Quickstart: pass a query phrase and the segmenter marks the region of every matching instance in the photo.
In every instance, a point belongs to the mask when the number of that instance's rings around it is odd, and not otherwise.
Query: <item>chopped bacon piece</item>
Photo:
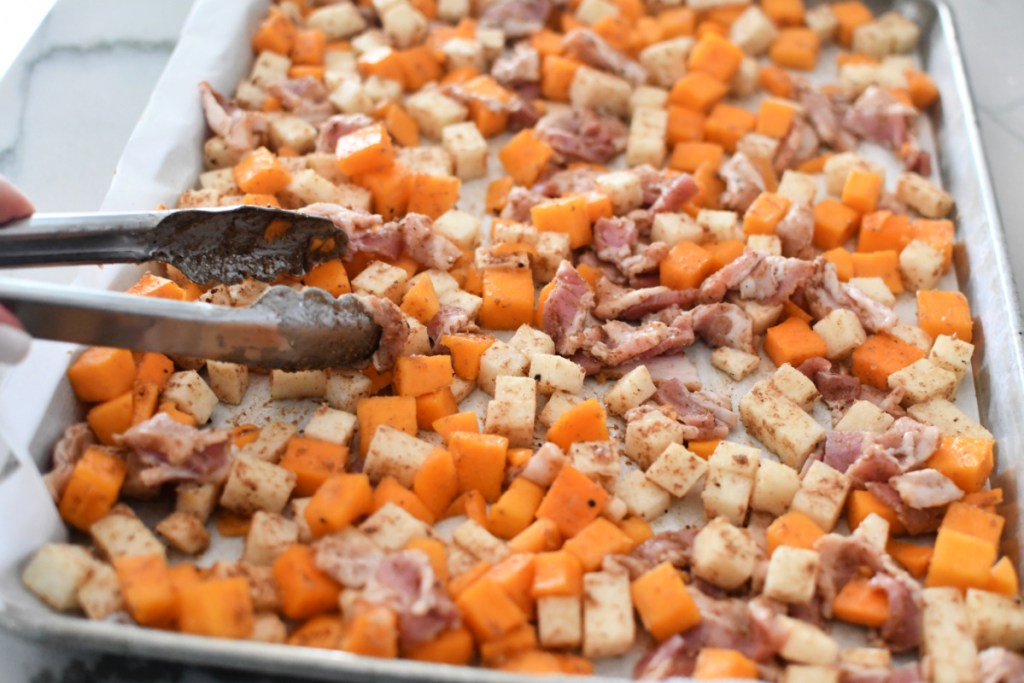
[[[742,214],[746,212],[749,207],[766,188],[764,180],[758,170],[744,153],[738,152],[720,167],[719,174],[726,182],[726,190],[721,197],[721,201],[724,207]]]
[[[890,308],[866,295],[858,288],[839,281],[833,264],[820,257],[812,264],[812,272],[804,288],[804,297],[810,312],[816,318],[822,318],[832,311],[843,307],[854,312],[866,330],[873,332],[888,331],[900,321]]]
[[[119,443],[135,452],[144,468],[139,473],[139,480],[146,486],[156,486],[167,481],[195,481],[207,483],[221,483],[226,479],[230,465],[228,449],[230,434],[229,430],[213,429],[200,429],[179,423],[162,411],[148,420],[133,426],[119,436]]]
[[[410,648],[433,639],[443,631],[457,626],[461,623],[460,612],[441,583],[436,577],[429,559],[424,553],[412,549],[390,554],[383,559],[366,583],[361,599],[373,604],[383,605],[393,610],[398,616],[400,645],[404,648]]]
[[[561,197],[565,195],[586,193],[596,190],[596,177],[601,173],[593,167],[576,167],[556,171],[533,186],[532,192],[542,195],[541,200],[546,197]],[[521,220],[529,220],[528,215]]]
[[[584,334],[583,347],[586,353],[606,366],[613,367],[632,361],[652,358],[679,350],[692,344],[694,340],[692,329],[682,329],[659,322],[648,322],[636,327],[617,320],[610,320],[602,325],[589,328]]]
[[[1024,683],[1024,656],[1001,647],[990,647],[979,653],[980,683]]]
[[[889,483],[899,494],[904,503],[915,509],[924,509],[940,507],[961,499],[964,493],[953,481],[935,469],[928,468],[901,474],[890,479]]]
[[[555,340],[557,353],[568,356],[579,350],[583,342],[584,327],[589,311],[594,307],[594,296],[589,286],[567,260],[563,261],[559,266],[554,279],[555,286],[551,291],[544,305],[542,319],[542,328]]]
[[[456,306],[441,305],[437,313],[428,323],[427,327],[428,335],[435,344],[445,335],[467,332],[475,332],[479,330],[473,320],[465,310]]]
[[[810,206],[802,202],[794,202],[786,214],[776,227],[776,233],[782,243],[782,252],[784,256],[805,259],[810,257],[813,253],[814,216]]]
[[[514,186],[509,193],[505,207],[502,209],[501,218],[521,222],[527,222],[531,220],[531,209],[542,202],[545,201],[546,197],[523,187]]]
[[[450,270],[462,255],[461,249],[448,238],[434,232],[432,219],[425,215],[414,213],[409,213],[401,221],[405,253],[423,266],[444,271]]]
[[[609,72],[624,79],[635,86],[643,84],[647,79],[647,70],[638,63],[630,59],[610,46],[607,42],[593,31],[586,28],[574,28],[565,35],[562,42],[565,53],[592,67]]]
[[[693,541],[699,529],[695,527],[684,527],[679,529],[657,533],[636,547],[627,555],[609,555],[604,558],[605,569],[617,568],[626,570],[633,580],[664,562],[668,562],[677,568],[684,568],[690,565]]]
[[[319,568],[347,588],[362,588],[377,570],[385,555],[381,548],[366,535],[352,528],[348,528],[321,538],[313,544],[315,563]]]
[[[606,164],[625,149],[628,131],[625,125],[617,118],[597,113],[589,109],[567,109],[553,112],[545,115],[537,123],[535,130],[537,136],[548,143],[554,151],[554,159],[559,163],[564,164],[571,161],[580,161],[598,164]]]
[[[712,303],[721,301],[729,290],[736,290],[742,299],[752,300],[765,304],[776,304],[784,302],[813,275],[814,269],[812,264],[802,260],[777,256],[755,251],[747,248],[741,256],[707,278],[701,285],[701,302]]]
[[[208,125],[213,132],[224,139],[229,148],[238,151],[248,151],[253,149],[259,144],[260,136],[266,129],[266,120],[261,112],[246,111],[234,104],[214,89],[206,81],[199,84],[204,113]]]
[[[290,79],[271,84],[268,88],[268,93],[279,99],[283,109],[306,120],[312,124],[318,126],[328,119],[335,111],[334,105],[330,103],[327,99],[329,93],[325,85],[316,78],[308,76],[296,79]]]
[[[906,528],[909,533],[914,535],[933,532],[939,528],[944,514],[944,508],[935,508],[919,510],[906,505],[896,490],[887,483],[871,481],[865,484],[865,488],[887,505],[895,510],[898,521]]]
[[[85,421],[70,425],[64,432],[53,449],[51,471],[42,476],[48,491],[55,502],[59,502],[74,470],[74,466],[82,456],[87,448],[95,443],[95,438],[91,429]]]
[[[704,440],[724,438],[737,423],[738,419],[732,409],[731,400],[727,397],[707,391],[690,391],[676,379],[662,383],[652,399],[659,404],[673,409],[679,422],[697,430],[697,435],[688,438]]]
[[[844,409],[860,397],[861,389],[861,383],[856,377],[842,372],[839,366],[824,358],[817,357],[809,359],[800,365],[799,370],[813,382],[824,400],[832,407]]]
[[[401,309],[390,300],[370,295],[356,295],[373,320],[382,329],[378,347],[373,356],[372,362],[377,372],[384,372],[392,369],[396,360],[403,352],[410,330],[409,326]]]
[[[357,113],[355,114],[343,114],[331,116],[321,125],[316,144],[316,151],[321,152],[335,153],[339,139],[348,134],[374,124],[374,119],[364,114]]]
[[[675,380],[690,390],[699,390],[702,385],[696,366],[683,352],[636,362],[609,369],[604,376],[615,378],[623,376],[640,365],[645,366],[655,384]]]
[[[537,50],[525,43],[517,43],[512,50],[507,50],[495,60],[491,68],[491,76],[499,83],[511,89],[516,90],[533,85],[534,87],[540,81],[540,56]]]
[[[479,17],[479,25],[502,29],[506,37],[513,38],[518,38],[530,35],[543,29],[552,8],[551,0],[500,0],[489,4]]]
[[[346,232],[349,241],[344,258],[348,261],[355,253],[373,253],[392,260],[401,256],[404,243],[401,226],[393,222],[383,225],[383,219],[378,215],[332,203],[314,203],[301,208],[298,212],[329,219]]]
[[[750,353],[755,353],[753,323],[749,315],[740,307],[729,303],[702,304],[692,309],[692,319],[694,330],[711,347],[729,347]]]
[[[694,178],[688,174],[683,173],[672,177],[663,183],[659,196],[650,206],[651,213],[675,212],[698,194],[700,190]]]
[[[819,146],[819,138],[814,129],[801,117],[796,117],[788,134],[780,142],[773,158],[772,165],[776,173],[780,173],[797,165],[811,158],[817,153]]]
[[[629,289],[617,285],[607,278],[601,278],[595,286],[597,303],[593,312],[596,317],[607,320],[615,319],[624,320],[638,320],[649,314],[664,310],[675,306],[690,307],[697,300],[697,290],[675,290],[662,286],[634,289]]]
[[[531,457],[522,471],[520,476],[540,486],[549,487],[560,471],[562,466],[567,462],[565,455],[557,444],[550,442],[545,442]]]
[[[816,88],[808,81],[804,79],[795,79],[797,100],[803,108],[809,121],[818,137],[826,144],[839,151],[847,151],[856,147],[856,138],[841,126],[841,120],[847,106],[846,102],[831,98]]]
[[[600,259],[613,263],[621,262],[632,255],[633,249],[637,242],[638,233],[635,223],[628,218],[616,217],[608,218],[602,217],[595,222],[593,228],[593,241],[595,253]]]

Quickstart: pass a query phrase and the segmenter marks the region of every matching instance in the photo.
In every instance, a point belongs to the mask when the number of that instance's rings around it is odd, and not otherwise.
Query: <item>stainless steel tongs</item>
[[[242,308],[145,298],[98,290],[83,290],[28,281],[0,279],[0,300],[15,312],[29,333],[38,338],[169,353],[283,369],[341,367],[369,358],[378,345],[380,330],[362,304],[349,294],[337,299],[320,289],[298,292],[284,286],[271,287],[254,305]],[[245,206],[225,209],[90,215],[39,215],[0,229],[0,268],[48,265],[160,262],[172,265],[198,283],[237,283],[248,277],[268,282],[286,274],[297,278],[319,263],[342,256],[347,246],[347,235],[327,219],[276,209]]]

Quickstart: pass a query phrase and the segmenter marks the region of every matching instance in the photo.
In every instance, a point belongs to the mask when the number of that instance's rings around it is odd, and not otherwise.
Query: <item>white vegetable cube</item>
[[[508,439],[510,448],[523,448],[532,447],[536,414],[536,403],[519,400],[502,400],[496,399],[488,402],[485,415],[484,428],[484,433],[503,436]]]
[[[190,415],[200,424],[208,422],[218,401],[217,395],[195,370],[178,371],[171,375],[162,393],[162,398],[173,402],[177,408]]]
[[[409,331],[401,353],[402,356],[422,355],[426,355],[430,353],[432,348],[427,327],[411,316],[405,315],[404,317]]]
[[[442,49],[446,59],[446,64],[448,71],[453,71],[458,69],[471,68],[481,71],[486,70],[486,60],[483,47],[478,40],[465,38],[452,38],[445,42]]]
[[[478,27],[476,31],[476,38],[480,42],[484,49],[485,58],[489,61],[495,60],[502,52],[505,48],[506,44],[506,39],[504,31],[500,28],[482,27]]]
[[[878,20],[886,27],[889,32],[892,43],[893,52],[900,53],[907,53],[917,46],[920,35],[920,29],[917,24],[894,10],[881,15]]]
[[[463,249],[472,249],[480,240],[480,219],[472,214],[456,209],[452,209],[441,214],[434,222],[433,229],[435,233],[450,240]]]
[[[618,16],[620,12],[619,6],[610,0],[582,0],[576,9],[575,18],[584,24],[591,25],[604,18]]]
[[[755,57],[764,54],[775,40],[778,35],[778,31],[772,21],[759,7],[752,5],[745,10],[733,23],[730,29],[730,40],[741,48],[747,54]]]
[[[657,458],[646,471],[645,475],[648,479],[678,498],[684,497],[707,471],[709,465],[704,459],[690,451],[680,444],[674,443],[668,446]]]
[[[253,626],[252,630],[248,637],[248,640],[267,643],[285,644],[287,637],[287,627],[279,616],[271,612],[262,612],[254,615]]]
[[[327,372],[323,370],[302,370],[296,371],[270,370],[270,383],[271,399],[276,400],[282,400],[312,398],[323,398],[326,392]]]
[[[427,28],[427,19],[409,3],[396,3],[380,15],[384,32],[394,45],[402,49],[412,47],[420,43],[426,34]]]
[[[898,323],[890,328],[888,333],[895,338],[919,349],[924,353],[928,353],[933,345],[933,341],[930,335],[918,326],[904,323]]]
[[[870,298],[890,308],[894,306],[896,301],[895,296],[883,279],[879,277],[854,277],[849,279],[849,285],[859,289]]]
[[[902,279],[907,289],[914,291],[921,289],[933,289],[937,284],[945,269],[945,254],[922,240],[914,239],[899,253],[899,264]]]
[[[632,89],[627,81],[611,74],[586,66],[581,66],[576,71],[568,93],[573,108],[587,108],[624,118],[629,114],[629,101]]]
[[[839,24],[838,19],[831,7],[827,4],[822,4],[807,9],[804,19],[806,26],[816,33],[823,45],[831,42],[834,38],[838,29]]]
[[[956,375],[958,382],[962,380],[970,367],[971,359],[973,355],[974,348],[973,344],[948,335],[941,335],[935,340],[927,358],[938,366],[950,371]]]
[[[795,204],[802,204],[813,205],[817,194],[818,186],[817,180],[813,175],[791,170],[785,170],[777,188],[777,194],[785,197]]]
[[[702,242],[704,237],[704,231],[689,214],[681,213],[664,212],[655,214],[651,231],[651,240],[664,242],[671,247],[681,241]]]
[[[971,631],[970,616],[959,588],[933,587],[922,590],[923,614],[921,632],[921,650],[924,657],[923,673],[925,678],[936,683],[970,683],[979,679],[977,647],[973,638],[965,637]]]
[[[421,90],[407,98],[405,104],[407,111],[418,124],[423,135],[431,139],[439,140],[445,127],[449,125],[465,121],[468,115],[468,109],[459,102],[443,94],[437,90]]]
[[[525,377],[529,368],[529,360],[525,355],[508,344],[497,340],[481,356],[479,373],[477,383],[482,390],[493,396],[495,392],[497,377],[504,375],[519,377]]]
[[[639,107],[633,110],[627,143],[626,156],[627,165],[634,166],[646,164],[659,167],[663,164],[667,152],[666,139],[668,119],[668,112],[665,108]]]
[[[825,437],[825,430],[797,404],[771,388],[758,384],[739,401],[739,412],[748,433],[759,440],[788,466],[799,469],[810,454]]]
[[[296,524],[298,531],[298,538],[299,542],[308,544],[313,542],[314,538],[310,527],[305,517],[305,510],[312,498],[310,497],[293,498],[288,505],[289,518]]]
[[[346,79],[359,77],[358,61],[357,54],[353,51],[330,50],[324,54],[324,83],[329,91],[333,91]]]
[[[583,576],[584,606],[583,625],[583,656],[594,659],[622,655],[632,648],[635,641],[636,629],[628,574],[624,572],[590,572]]]
[[[927,218],[937,219],[946,217],[953,209],[953,197],[919,174],[907,172],[901,175],[897,181],[896,194],[897,198]]]
[[[291,66],[291,60],[285,56],[269,51],[262,51],[255,59],[251,70],[249,80],[255,85],[264,89],[271,84],[287,80],[289,70]]]
[[[814,594],[820,563],[819,554],[813,550],[779,545],[772,554],[768,567],[763,593],[768,598],[791,604],[806,604],[811,600]]]
[[[782,247],[780,238],[776,235],[750,235],[747,239],[747,247],[755,251],[777,256],[782,256]]]
[[[573,407],[583,402],[583,399],[576,395],[562,392],[556,392],[550,397],[539,415],[538,420],[544,427],[549,427],[556,422],[561,415]]]
[[[396,152],[396,161],[406,166],[410,173],[443,176],[452,174],[454,169],[454,163],[447,151],[440,145],[422,145],[418,147],[399,147]]]
[[[237,455],[259,460],[276,463],[285,452],[288,442],[296,433],[296,429],[292,424],[273,420],[262,427],[256,439],[237,450]]]
[[[857,666],[871,668],[892,668],[892,654],[887,648],[865,647],[851,647],[845,649],[840,653],[839,660],[839,664]]]
[[[605,405],[610,412],[621,416],[630,410],[637,407],[650,398],[656,393],[657,389],[647,367],[640,364],[617,381],[605,395],[603,400]]]
[[[614,212],[618,215],[624,214],[641,206],[643,201],[643,190],[638,176],[634,173],[627,171],[615,171],[598,176],[595,180],[597,191],[607,196],[611,201]]]
[[[857,528],[853,533],[854,536],[859,537],[875,547],[880,551],[884,551],[889,540],[890,526],[888,521],[876,513],[870,513],[861,521]]]
[[[409,277],[406,270],[380,261],[374,261],[351,281],[353,292],[373,295],[379,297],[388,299],[399,305],[405,292]]]
[[[284,508],[295,484],[295,473],[271,463],[243,457],[236,457],[233,463],[220,500],[221,506],[233,512],[243,515],[250,515],[259,510],[280,513]]]
[[[303,433],[305,437],[345,446],[350,445],[355,432],[357,419],[354,414],[347,412],[333,409],[327,406],[321,406],[311,417],[303,429]]]
[[[186,512],[196,515],[204,523],[210,518],[216,506],[220,491],[218,485],[210,483],[190,482],[182,482],[176,485],[175,493],[176,497],[175,504],[175,511]]]
[[[528,324],[524,324],[519,327],[508,342],[509,346],[530,358],[537,354],[555,354],[555,343],[550,335]]]
[[[760,366],[760,357],[734,348],[724,346],[713,349],[711,356],[711,365],[726,374],[735,381],[741,380],[757,371]]]
[[[207,360],[206,367],[210,387],[220,402],[236,405],[240,404],[248,385],[249,379],[248,366],[226,362]]]
[[[423,522],[392,502],[388,502],[372,514],[359,526],[359,530],[365,534],[375,543],[386,551],[395,551],[405,547],[412,539],[429,535],[429,527]]]
[[[770,162],[774,157],[779,147],[780,143],[778,139],[765,135],[754,132],[743,135],[737,143],[736,147],[738,152],[742,152],[752,160],[763,159]]]
[[[900,390],[904,393],[904,403],[919,403],[938,398],[949,399],[955,396],[958,380],[954,373],[939,366],[926,358],[922,358],[907,366],[891,374],[888,379],[889,389]]]
[[[701,209],[696,218],[697,223],[712,241],[717,242],[736,239],[743,239],[745,236],[740,225],[736,212],[721,210]]]
[[[299,524],[278,514],[261,511],[257,511],[252,517],[249,529],[246,535],[242,561],[255,565],[266,566],[272,565],[276,558],[290,546],[299,542]]]
[[[328,377],[324,396],[328,404],[335,409],[351,413],[356,409],[356,404],[359,399],[370,396],[372,381],[362,373],[354,371],[332,370]]]
[[[844,432],[856,432],[861,431],[875,433],[881,433],[887,430],[895,420],[892,416],[883,411],[874,404],[865,400],[858,400],[849,408],[834,428],[835,431]]]
[[[826,532],[834,528],[844,505],[851,485],[849,477],[821,461],[815,461],[804,475],[801,484],[792,501],[790,508],[808,516]]]
[[[819,628],[809,623],[779,614],[778,619],[780,630],[786,634],[783,644],[778,654],[784,659],[797,663],[819,665],[828,665],[836,662],[839,652],[839,646],[834,639]]]
[[[799,475],[796,470],[786,465],[772,460],[762,459],[755,478],[753,491],[750,501],[750,508],[756,511],[768,512],[777,516],[783,514],[789,507],[800,485]]]
[[[578,648],[582,642],[582,602],[580,597],[575,595],[565,596],[545,596],[536,600],[538,640],[544,648]]]
[[[734,97],[741,99],[751,97],[758,91],[759,87],[758,79],[760,71],[760,66],[756,58],[749,56],[745,56],[740,63],[739,67],[733,77],[730,86],[729,94]]]
[[[136,515],[132,509],[123,504],[117,504],[107,515],[96,522],[89,529],[92,540],[103,556],[111,560],[121,557],[156,554],[165,556],[166,548]]]
[[[976,589],[968,589],[966,593],[966,606],[974,639],[978,648],[1001,647],[1016,651],[1024,650],[1024,607],[1016,598]]]
[[[88,579],[96,562],[84,547],[67,544],[45,544],[35,555],[25,568],[21,576],[22,581],[27,588],[49,606],[58,611],[68,611],[76,608],[80,605],[77,596],[79,589]]]
[[[373,111],[374,103],[363,83],[358,76],[349,76],[339,80],[338,84],[331,92],[328,97],[329,102],[341,112],[347,114],[363,113],[367,114]]]
[[[442,130],[441,139],[443,147],[451,156],[454,162],[455,174],[463,180],[470,180],[487,176],[487,159],[488,149],[486,141],[474,123],[470,122],[464,122],[445,126]]]
[[[824,666],[815,665],[791,664],[785,668],[782,679],[782,683],[839,683],[840,677],[839,669],[835,666],[828,665]]]
[[[620,477],[614,484],[612,489],[614,494],[625,502],[630,513],[649,521],[656,519],[666,512],[671,505],[672,499],[668,491],[647,478],[642,470],[634,470],[627,475]]]
[[[938,427],[944,436],[965,436],[978,439],[993,439],[992,433],[975,420],[969,417],[955,405],[946,399],[934,399],[929,401],[909,406],[907,412],[909,416],[920,422]]]
[[[88,618],[96,620],[105,619],[114,613],[124,609],[123,601],[119,581],[115,571],[111,565],[96,561],[93,566],[93,570],[89,577],[78,589],[77,598],[79,605]]]
[[[705,513],[708,518],[723,516],[736,525],[742,525],[746,517],[757,471],[760,461],[760,455],[758,450],[723,441],[715,450],[708,460],[707,480],[701,495]]]
[[[236,183],[232,168],[222,168],[220,169],[212,170],[201,173],[199,177],[199,185],[202,190],[212,190],[221,193],[221,195],[237,195],[241,192]]]
[[[379,425],[375,431],[367,449],[363,470],[372,481],[376,482],[387,476],[393,477],[405,487],[411,488],[415,476],[434,447],[432,444],[387,425]]]
[[[682,425],[658,410],[651,410],[643,415],[635,418],[627,423],[625,442],[625,452],[627,456],[643,469],[647,469],[664,450],[674,443],[678,445],[682,443],[685,431]]]
[[[720,517],[712,520],[700,530],[694,540],[692,552],[692,568],[695,575],[725,590],[730,590],[738,588],[751,578],[759,553],[757,545],[746,530],[732,525],[727,519]]]
[[[570,447],[568,455],[571,464],[579,471],[606,488],[611,488],[618,478],[621,466],[617,444],[613,441],[596,441],[592,442],[575,442]]]
[[[841,360],[846,358],[858,347],[866,341],[867,335],[858,317],[853,311],[842,308],[836,308],[813,325],[812,329],[826,342],[826,357],[830,360]]]
[[[307,25],[311,28],[318,28],[323,31],[329,41],[343,40],[361,32],[366,28],[366,22],[362,15],[352,2],[343,2],[316,9],[310,13],[306,20]]]
[[[155,530],[166,539],[169,545],[179,551],[189,555],[198,555],[206,550],[210,542],[210,535],[205,526],[204,521],[191,512],[174,511],[155,526]]]
[[[693,44],[693,37],[682,36],[652,44],[642,50],[637,59],[648,71],[652,82],[664,88],[670,88],[681,78],[686,74],[686,61]]]
[[[519,401],[527,402],[535,406],[537,393],[538,383],[533,377],[500,376],[496,378],[494,398],[498,400]]]
[[[660,87],[646,86],[638,86],[632,93],[630,99],[630,108],[631,114],[641,107],[651,107],[661,109],[667,108],[668,104],[668,90]]]
[[[322,175],[314,169],[307,168],[292,174],[291,180],[285,190],[280,193],[280,197],[283,201],[300,205],[320,202],[339,203],[341,196],[341,191],[335,183]]]
[[[536,243],[537,257],[533,264],[534,272],[534,279],[538,282],[548,283],[554,278],[561,261],[571,259],[570,237],[565,233],[545,231],[538,234]]]
[[[505,542],[495,536],[474,520],[468,519],[452,531],[452,539],[456,545],[480,560],[493,563],[499,562],[510,554],[509,550]]]
[[[301,154],[312,151],[317,137],[317,129],[303,118],[296,116],[287,115],[272,119],[267,127],[271,144],[276,151],[285,146]]]
[[[583,387],[585,376],[585,371],[581,366],[563,357],[552,354],[535,354],[532,359],[528,375],[537,381],[537,387],[541,394],[551,394],[558,390],[570,393],[579,393]]]
[[[450,23],[456,23],[470,14],[471,6],[470,0],[438,0],[438,15],[441,20]]]
[[[824,168],[827,193],[834,196],[841,196],[849,174],[855,168],[860,169],[881,175],[885,179],[885,169],[880,165],[867,160],[852,152],[845,152],[831,156],[826,162]],[[845,65],[843,69],[855,65]]]
[[[795,368],[790,363],[785,363],[777,369],[767,381],[767,386],[805,410],[809,410],[820,395],[815,385],[806,375]]]

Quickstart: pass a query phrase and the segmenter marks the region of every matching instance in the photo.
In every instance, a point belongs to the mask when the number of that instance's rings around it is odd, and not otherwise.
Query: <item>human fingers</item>
[[[0,225],[14,220],[32,215],[34,211],[34,207],[29,199],[18,189],[5,178],[0,175]]]
[[[15,364],[22,360],[28,353],[32,338],[25,332],[20,323],[14,315],[4,307],[0,305],[0,364]]]

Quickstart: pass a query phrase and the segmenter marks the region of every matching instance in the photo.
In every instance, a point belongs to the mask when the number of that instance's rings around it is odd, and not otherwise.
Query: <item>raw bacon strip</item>
[[[253,149],[259,144],[260,136],[266,129],[266,118],[259,112],[246,111],[235,105],[205,82],[199,84],[204,113],[208,125],[213,132],[224,139],[229,148],[238,151],[248,151]]]
[[[588,313],[594,305],[594,297],[588,285],[568,261],[563,261],[559,266],[554,279],[555,286],[551,291],[544,305],[542,319],[542,328],[555,340],[557,353],[568,356],[579,350],[583,342],[583,333]]]
[[[647,79],[647,70],[638,63],[631,60],[610,46],[605,40],[589,29],[583,28],[577,28],[567,32],[562,42],[566,54],[579,60],[592,67],[606,71],[621,77],[635,86],[643,84]]]
[[[221,483],[226,479],[230,463],[228,452],[229,431],[218,429],[200,429],[179,423],[162,411],[148,420],[132,427],[123,433],[119,439],[120,444],[133,450],[144,467],[139,473],[139,478],[145,486],[156,486],[167,481],[196,481],[208,483]]]

